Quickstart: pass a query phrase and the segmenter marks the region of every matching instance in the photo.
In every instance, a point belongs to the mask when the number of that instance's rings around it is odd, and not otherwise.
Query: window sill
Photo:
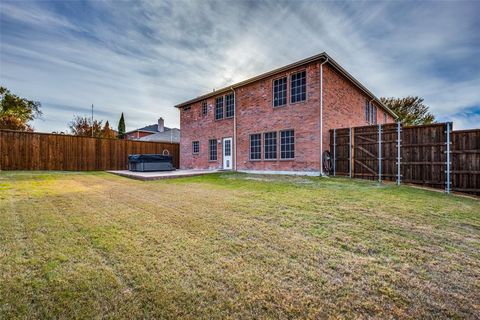
[[[263,160],[261,159],[249,159],[250,162],[260,162]]]
[[[209,163],[213,163],[218,162],[218,160],[208,160]]]
[[[290,102],[289,105],[307,104],[305,103],[307,103],[307,100],[303,100],[303,101]]]

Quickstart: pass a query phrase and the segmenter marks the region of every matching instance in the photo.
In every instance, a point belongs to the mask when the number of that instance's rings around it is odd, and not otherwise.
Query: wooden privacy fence
[[[435,188],[444,188],[446,192],[455,191],[480,195],[480,129],[456,131],[452,131],[452,123],[442,123],[418,126],[403,126],[397,123],[330,130],[330,150],[332,158],[333,175],[339,175],[380,181],[385,180],[423,185]]]
[[[179,144],[112,139],[106,139],[66,135],[24,132],[4,130],[0,130],[0,170],[60,170],[77,171],[100,170],[122,170],[127,169],[127,155],[132,154],[168,154],[172,156],[174,167],[179,168]]]

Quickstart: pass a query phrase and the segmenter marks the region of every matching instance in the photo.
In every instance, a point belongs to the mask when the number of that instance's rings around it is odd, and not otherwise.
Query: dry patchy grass
[[[411,188],[342,179],[330,179],[222,174],[153,182],[141,182],[102,173],[0,172],[0,318],[327,318],[480,318],[480,201]]]

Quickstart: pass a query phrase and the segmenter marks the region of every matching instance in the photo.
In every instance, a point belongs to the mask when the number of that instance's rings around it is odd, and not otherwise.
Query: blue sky
[[[179,127],[179,114],[173,105],[224,86],[324,51],[328,53],[379,97],[415,95],[423,97],[439,121],[454,121],[454,129],[480,127],[480,1],[462,2],[410,2],[404,1],[382,2],[359,1],[351,2],[277,1],[246,2],[168,1],[12,1],[0,0],[0,83],[21,96],[42,101],[44,118],[33,123],[37,130],[47,132],[67,129],[67,124],[75,115],[88,115],[93,102],[97,119],[108,120],[116,128],[121,111],[125,113],[127,130],[155,122],[159,116],[164,116],[167,126]]]

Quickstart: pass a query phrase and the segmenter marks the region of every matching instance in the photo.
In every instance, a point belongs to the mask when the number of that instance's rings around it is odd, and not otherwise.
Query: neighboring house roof
[[[147,136],[138,139],[138,141],[148,141],[167,142],[180,143],[180,130],[176,128],[165,128],[165,132],[157,132]]]
[[[390,114],[395,118],[398,118],[396,114],[385,105],[372,93],[342,67],[325,52],[322,53],[299,61],[298,61],[288,65],[262,74],[257,76],[218,90],[212,92],[187,101],[186,101],[175,106],[177,108],[183,107],[226,92],[232,91],[232,89],[238,88],[251,83],[261,80],[265,78],[288,70],[297,67],[320,60],[325,61],[335,69],[342,74],[353,83],[361,90],[370,97]]]
[[[139,131],[142,132],[150,132],[154,133],[158,132],[158,124],[153,124],[151,125],[150,125],[140,128],[126,132],[126,134]],[[166,130],[170,130],[171,129],[167,127],[163,128]]]

